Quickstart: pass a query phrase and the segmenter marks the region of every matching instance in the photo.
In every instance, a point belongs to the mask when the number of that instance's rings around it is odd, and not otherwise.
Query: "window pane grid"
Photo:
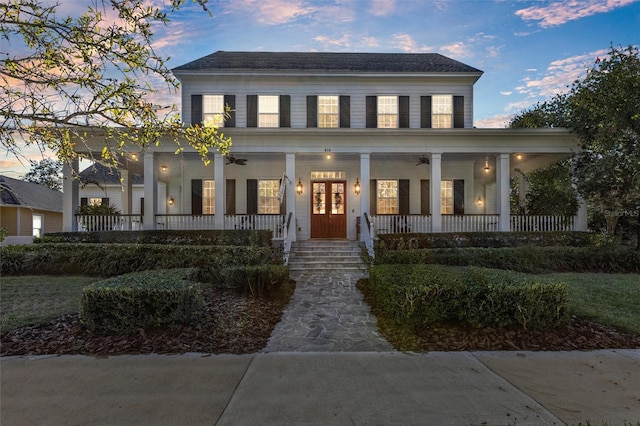
[[[203,214],[215,214],[215,180],[203,180]]]
[[[378,96],[377,101],[378,124],[378,128],[398,128],[398,96]]]
[[[258,98],[258,127],[279,127],[279,96],[275,95],[260,95]]]
[[[453,181],[449,180],[442,180],[441,183],[441,214],[453,214]]]
[[[378,214],[398,214],[399,210],[398,195],[398,180],[379,180],[377,186],[377,206]]]
[[[338,96],[318,96],[318,126],[321,128],[337,128],[339,121],[339,100]]]
[[[280,184],[278,180],[258,180],[258,214],[280,214],[280,204],[278,196],[279,192],[279,186]]]
[[[453,103],[453,99],[452,95],[432,95],[432,128],[452,128]]]
[[[33,231],[32,233],[34,237],[38,237],[38,238],[42,237],[43,232],[43,215],[37,214],[33,214],[32,217],[32,225]]]
[[[203,126],[208,127],[224,127],[224,95],[203,95]]]

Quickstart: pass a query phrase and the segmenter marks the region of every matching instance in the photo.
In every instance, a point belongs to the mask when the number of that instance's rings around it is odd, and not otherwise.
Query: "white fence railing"
[[[492,232],[498,230],[498,215],[442,215],[442,232]]]
[[[261,230],[271,230],[273,233],[273,239],[282,239],[284,234],[285,220],[285,215],[226,215],[224,225],[225,229],[238,229]]]
[[[214,219],[214,215],[171,214],[170,214],[164,214],[160,215],[156,215],[156,229],[177,230],[198,230],[215,229]]]
[[[76,217],[78,231],[100,231],[117,230],[122,231],[139,230],[143,230],[143,223],[142,216],[138,214],[132,214],[126,215],[122,214],[112,215],[82,215],[78,214]]]
[[[427,215],[376,215],[370,217],[376,234],[397,233],[424,233],[431,232],[431,217]]]
[[[575,216],[559,216],[537,215],[512,215],[510,218],[510,231],[536,231],[540,232],[557,231],[572,231],[576,230],[575,225],[576,223]]]

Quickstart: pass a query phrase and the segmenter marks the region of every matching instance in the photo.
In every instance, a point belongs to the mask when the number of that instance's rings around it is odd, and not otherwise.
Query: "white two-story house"
[[[480,70],[438,54],[224,52],[220,51],[173,69],[182,85],[182,118],[189,124],[218,125],[232,140],[231,156],[214,155],[210,166],[205,166],[195,152],[174,153],[175,145],[169,143],[134,153],[121,172],[126,183],[131,172],[144,176],[144,213],[140,218],[147,229],[205,228],[210,229],[267,228],[274,230],[274,237],[302,240],[321,238],[369,240],[375,233],[579,229],[586,228],[585,219],[532,218],[509,215],[510,180],[568,156],[578,148],[576,137],[566,129],[479,129],[473,127],[473,107],[475,82],[483,75]],[[70,230],[76,226],[72,215],[76,197],[70,180],[65,196],[65,226]],[[133,205],[125,184],[123,214],[141,214],[126,208]],[[231,108],[230,116],[224,117],[225,105]]]

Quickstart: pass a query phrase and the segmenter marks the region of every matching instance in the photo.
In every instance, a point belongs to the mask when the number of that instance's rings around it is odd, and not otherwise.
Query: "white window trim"
[[[453,95],[447,94],[436,94],[432,96],[432,128],[453,128]],[[444,126],[439,124],[440,122],[439,118],[444,118],[446,117],[445,121],[448,121],[448,125]],[[448,98],[449,102],[436,103],[438,99],[442,99]],[[440,106],[445,106],[445,110],[450,110],[448,111],[440,111]]]
[[[258,107],[257,105],[258,113],[258,128],[278,128],[280,121],[280,95],[258,95]],[[265,99],[267,98],[274,98],[276,102],[275,107],[275,112],[262,112],[260,107],[261,103],[261,99]],[[260,122],[262,117],[268,117],[270,118],[275,117],[275,121],[274,125],[264,125]]]
[[[266,215],[273,214],[280,214],[280,201],[278,196],[280,187],[280,179],[258,179],[258,198],[257,202],[258,206],[258,214],[262,214]],[[273,185],[273,188],[268,186]]]
[[[440,208],[441,214],[446,215],[450,215],[454,214],[454,187],[453,180],[441,180],[441,204]],[[450,195],[447,194],[449,191]]]
[[[378,128],[399,128],[399,96],[395,95],[377,95],[377,118]],[[395,104],[395,111],[389,112],[381,112],[381,99],[393,99]],[[391,118],[391,121],[395,121],[395,125],[386,125],[382,126],[381,123],[385,122],[384,118]]]
[[[215,180],[202,180],[202,214],[215,214]]]
[[[44,234],[44,219],[45,219],[43,214],[33,213],[32,216],[32,236],[37,237],[42,237]],[[35,227],[35,220],[36,216],[40,218],[40,227],[38,228]],[[38,232],[36,235],[36,230],[38,230]]]
[[[202,109],[203,119],[203,126],[210,127],[224,127],[225,111],[224,95],[218,94],[207,94],[203,96],[203,105]],[[208,104],[207,102],[207,98],[215,98],[220,98],[216,101],[214,106],[222,108],[218,111],[216,107],[214,111],[207,112],[207,108]]]
[[[317,100],[318,98],[317,111],[318,111],[317,116],[318,128],[339,128],[340,118],[340,99],[338,95],[318,95]],[[321,98],[331,98],[335,100],[336,113],[332,112],[328,113],[324,112],[321,112]],[[334,119],[330,121],[335,125],[329,126],[323,126],[324,121],[321,119],[324,117],[330,117]]]
[[[376,205],[377,213],[382,215],[387,214],[399,214],[399,180],[395,179],[379,179],[376,183]],[[384,182],[395,182],[395,197],[385,197],[381,196],[382,193],[381,188],[381,184]],[[389,205],[381,209],[381,202],[384,200],[395,200],[393,211],[389,211]]]

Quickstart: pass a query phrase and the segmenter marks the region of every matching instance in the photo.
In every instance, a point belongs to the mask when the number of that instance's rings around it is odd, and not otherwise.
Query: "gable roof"
[[[19,180],[0,175],[0,205],[7,206],[25,207],[34,209],[51,211],[62,212],[63,208],[63,196],[62,192],[51,189],[43,185]]]
[[[292,71],[315,72],[349,72],[378,73],[382,72],[405,73],[463,73],[482,74],[482,71],[460,62],[436,53],[337,53],[315,52],[235,52],[219,51],[172,69],[177,74],[183,71],[222,71],[226,72],[237,71]]]
[[[108,185],[120,185],[120,174],[118,170],[99,163],[94,163],[93,165],[88,167],[79,173],[78,175],[80,179],[81,185],[85,185],[93,183],[99,186]],[[131,182],[135,185],[144,183],[143,177],[138,174],[133,173],[131,176]]]

